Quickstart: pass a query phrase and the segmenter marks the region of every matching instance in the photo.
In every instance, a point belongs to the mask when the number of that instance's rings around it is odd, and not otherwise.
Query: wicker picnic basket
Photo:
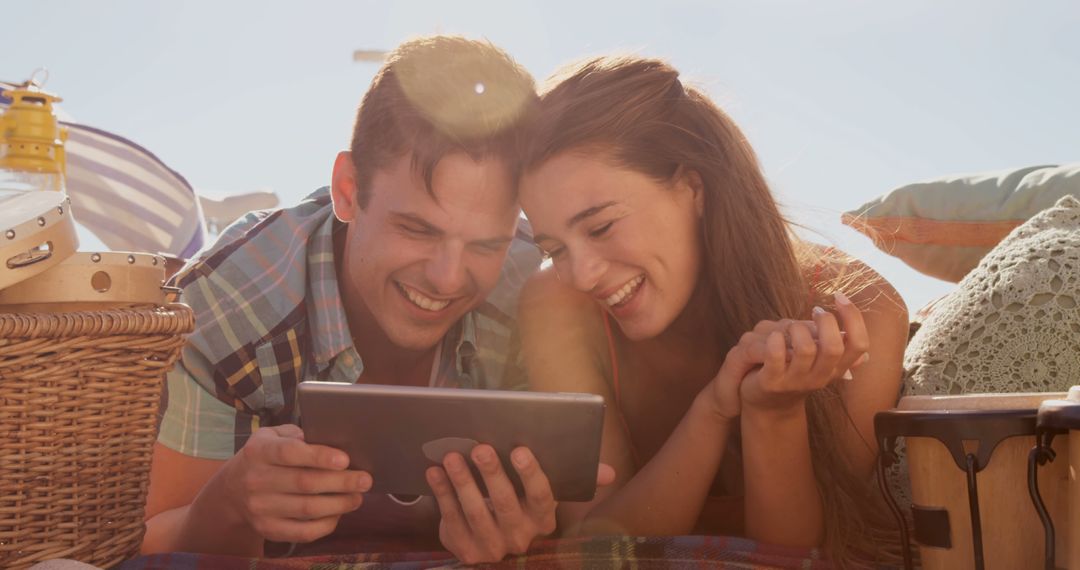
[[[148,485],[152,449],[157,433],[159,403],[165,375],[179,356],[185,334],[193,331],[193,312],[183,304],[54,313],[0,313],[0,568],[21,568],[52,558],[70,558],[106,568],[137,554],[144,532],[144,506]]]

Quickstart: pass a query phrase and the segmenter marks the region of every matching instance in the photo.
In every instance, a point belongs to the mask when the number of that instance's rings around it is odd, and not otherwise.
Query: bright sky
[[[377,66],[351,61],[354,49],[387,49],[412,36],[440,32],[487,38],[508,51],[541,80],[562,64],[587,55],[627,51],[668,59],[691,81],[705,88],[740,124],[758,152],[774,190],[792,218],[817,230],[821,237],[862,258],[892,281],[913,311],[952,286],[917,273],[873,248],[869,240],[840,224],[838,215],[900,185],[941,175],[1080,161],[1080,3],[1073,0],[1031,2],[908,0],[902,2],[759,0],[630,3],[551,0],[470,2],[183,1],[8,2],[0,10],[5,45],[0,52],[0,80],[23,81],[40,65],[51,71],[47,89],[64,97],[63,109],[80,122],[120,134],[150,149],[203,193],[225,195],[268,187],[289,205],[328,181],[335,152],[347,147],[354,111]]]

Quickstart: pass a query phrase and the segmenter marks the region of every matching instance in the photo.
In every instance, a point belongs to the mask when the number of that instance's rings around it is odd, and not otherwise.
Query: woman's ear
[[[679,184],[684,184],[692,193],[693,198],[696,210],[699,217],[703,216],[705,205],[705,191],[702,179],[700,175],[696,170],[680,167],[680,175]]]
[[[341,222],[351,222],[355,217],[358,206],[358,188],[356,180],[356,170],[349,151],[340,151],[337,156],[334,163],[331,185],[331,195],[334,214]]]

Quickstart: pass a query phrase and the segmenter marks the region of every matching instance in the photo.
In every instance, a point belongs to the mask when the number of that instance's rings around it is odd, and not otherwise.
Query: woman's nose
[[[590,292],[596,287],[608,267],[608,263],[601,257],[587,250],[571,254],[570,274],[570,281],[573,287],[584,292]]]

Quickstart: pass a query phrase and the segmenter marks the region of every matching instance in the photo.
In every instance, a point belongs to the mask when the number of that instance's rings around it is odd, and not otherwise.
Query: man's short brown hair
[[[391,52],[373,80],[358,109],[350,150],[357,175],[358,203],[363,209],[371,198],[370,182],[375,171],[388,166],[407,152],[411,152],[414,166],[423,176],[430,193],[432,172],[440,159],[448,153],[462,151],[474,158],[495,157],[504,161],[516,175],[525,120],[537,103],[535,84],[530,74],[503,51],[490,43],[453,36],[433,36],[406,41]]]

